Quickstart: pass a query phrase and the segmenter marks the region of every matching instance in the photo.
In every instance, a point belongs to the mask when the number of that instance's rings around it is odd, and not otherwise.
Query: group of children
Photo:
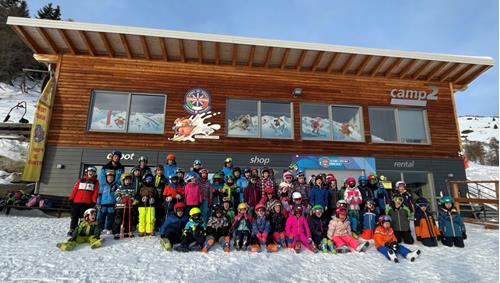
[[[419,250],[411,251],[400,243],[414,244],[411,228],[414,224],[416,239],[426,246],[433,247],[438,245],[438,239],[446,246],[464,247],[465,227],[459,214],[454,208],[453,199],[446,196],[441,199],[437,226],[428,200],[422,197],[414,198],[402,181],[397,182],[395,192],[389,193],[380,182],[385,179],[376,175],[348,177],[340,188],[334,174],[322,174],[315,176],[307,182],[304,174],[295,163],[282,175],[282,181],[276,184],[273,171],[267,167],[261,170],[247,168],[243,170],[233,166],[231,157],[226,158],[223,168],[209,179],[209,173],[200,160],[195,160],[190,171],[186,172],[176,166],[175,154],[167,154],[166,163],[157,166],[153,172],[148,166],[146,157],[141,157],[137,166],[128,174],[120,163],[121,153],[114,151],[110,162],[104,166],[98,174],[94,166],[87,167],[83,177],[77,181],[69,198],[73,203],[71,212],[72,218],[68,235],[72,236],[68,242],[57,244],[62,250],[71,250],[77,243],[90,242],[92,247],[99,247],[101,243],[100,235],[102,230],[113,234],[115,239],[133,236],[136,229],[139,236],[152,235],[159,231],[161,245],[166,249],[184,252],[196,250],[207,252],[218,242],[226,253],[231,249],[274,252],[286,247],[300,253],[302,246],[311,251],[328,253],[364,252],[372,241],[379,252],[396,263],[398,253],[412,261],[420,254]]]

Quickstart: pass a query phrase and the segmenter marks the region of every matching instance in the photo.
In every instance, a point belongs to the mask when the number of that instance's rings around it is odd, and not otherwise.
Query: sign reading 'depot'
[[[392,89],[390,92],[391,100],[391,104],[396,105],[424,106],[426,106],[428,100],[438,100],[439,87],[430,85],[431,91],[429,92],[421,90],[407,89]]]

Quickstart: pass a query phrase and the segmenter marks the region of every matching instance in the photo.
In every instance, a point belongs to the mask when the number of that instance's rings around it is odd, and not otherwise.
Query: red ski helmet
[[[340,207],[336,209],[336,213],[337,217],[339,215],[346,215],[347,213],[347,209],[344,207]]]
[[[261,209],[265,210],[267,208],[263,205],[265,204],[260,203],[255,206],[255,211],[257,211]]]
[[[186,206],[183,202],[177,202],[174,206],[174,211],[177,211],[177,209],[182,209],[184,210]]]

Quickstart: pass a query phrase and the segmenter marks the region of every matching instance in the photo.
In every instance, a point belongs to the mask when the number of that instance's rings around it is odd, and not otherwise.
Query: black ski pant
[[[132,210],[127,207],[125,208],[117,208],[115,211],[115,220],[113,224],[112,233],[115,234],[119,234],[122,223],[123,223],[124,227],[124,233],[128,233],[134,231],[133,227],[134,227],[132,223],[133,221],[133,210]],[[129,228],[130,226],[130,230],[129,232]]]
[[[395,236],[396,236],[398,244],[399,243],[403,242],[406,244],[413,244],[414,242],[414,240],[411,234],[411,231],[394,231]]]
[[[84,217],[83,216],[84,212],[88,209],[91,208],[91,204],[81,203],[73,203],[71,207],[71,217],[70,230],[75,230],[77,226],[78,228],[79,219]]]
[[[463,248],[464,246],[464,242],[462,237],[443,237],[442,240],[443,245],[450,247],[454,247],[452,246]]]
[[[166,238],[169,240],[172,245],[183,242],[182,241],[182,238],[181,233],[183,232],[167,231],[165,235],[162,235],[162,237]]]
[[[235,231],[235,245],[240,246],[238,247],[243,247],[245,240],[246,237],[246,246],[250,245],[249,244],[249,240],[251,235],[249,231],[237,231],[239,230]]]
[[[434,247],[438,246],[438,243],[436,238],[434,237],[430,237],[432,238],[421,238],[420,240],[424,246],[430,247]]]

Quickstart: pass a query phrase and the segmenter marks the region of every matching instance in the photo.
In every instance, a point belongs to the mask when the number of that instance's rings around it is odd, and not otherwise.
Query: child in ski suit
[[[100,182],[100,186],[97,200],[97,204],[99,208],[97,215],[97,220],[99,224],[101,230],[106,230],[110,233],[114,222],[115,214],[115,206],[116,202],[114,194],[115,190],[118,188],[118,184],[115,181],[115,172],[112,170],[107,170],[105,173],[105,182]]]
[[[308,218],[310,214],[310,212],[309,208],[306,203],[305,204],[302,200],[302,195],[298,192],[294,192],[292,195],[292,204],[288,205],[289,206],[288,210],[285,211],[289,212],[293,212],[294,208],[301,205],[303,213],[302,215],[306,218]]]
[[[348,247],[359,252],[365,251],[366,248],[368,248],[369,242],[361,243],[352,237],[351,226],[347,216],[347,210],[343,207],[338,207],[336,211],[336,215],[332,217],[332,220],[330,220],[328,227],[327,235],[330,240],[332,240],[337,248],[344,249]]]
[[[271,208],[270,216],[270,220],[271,232],[274,242],[278,244],[278,247],[286,248],[286,238],[285,229],[287,217],[286,211],[282,209],[282,205],[280,202],[276,202]]]
[[[365,207],[362,213],[362,232],[360,235],[361,238],[365,240],[370,240],[373,238],[373,234],[376,227],[378,217],[376,213],[375,203],[372,199],[368,199],[365,203]]]
[[[309,204],[310,186],[306,183],[304,174],[302,171],[298,171],[297,174],[297,180],[294,184],[291,192],[293,196],[294,191],[295,192],[299,192],[301,195],[304,203]]]
[[[359,176],[358,179],[358,189],[361,195],[363,201],[362,202],[360,206],[360,211],[363,211],[365,207],[366,201],[370,199],[372,200],[374,199],[374,195],[372,190],[368,185],[368,180],[366,176]]]
[[[288,245],[289,248],[293,248],[298,254],[301,249],[301,243],[309,250],[313,251],[315,247],[314,246],[309,227],[306,218],[302,215],[303,211],[301,206],[296,206],[294,209],[293,214],[289,215],[286,224],[286,228],[285,228],[288,239],[289,240]]]
[[[261,189],[257,186],[257,180],[258,176],[253,175],[251,176],[250,177],[250,181],[247,187],[245,188],[244,193],[244,202],[248,204],[250,208],[249,210],[249,214],[253,217],[254,216],[254,212],[253,208],[259,203],[262,197]]]
[[[99,182],[96,177],[97,170],[95,166],[91,166],[86,169],[87,172],[85,176],[77,181],[69,197],[69,201],[71,204],[71,218],[70,229],[67,236],[71,236],[73,232],[78,225],[78,220],[82,217],[84,212],[88,209],[94,206],[97,201],[99,190]]]
[[[212,204],[221,204],[222,206],[223,192],[223,186],[224,188],[223,178],[221,173],[215,173],[212,177],[211,193],[210,198]]]
[[[182,240],[181,245],[176,248],[177,251],[184,252],[200,250],[203,248],[206,238],[206,228],[201,217],[201,210],[197,207],[192,207],[189,212],[190,218],[183,230],[182,236]]]
[[[323,181],[322,177],[318,175],[318,176],[315,177],[314,185],[311,191],[310,195],[310,199],[309,199],[311,207],[313,207],[317,205],[321,205],[325,211],[326,210],[328,209],[329,199],[328,201],[329,196],[329,192],[323,185]]]
[[[179,202],[181,202],[184,197],[184,188],[179,184],[178,177],[175,175],[170,178],[170,182],[169,183],[164,189],[163,194],[165,201],[166,212],[165,214],[167,215],[173,213],[175,204]]]
[[[292,180],[293,182],[293,176],[291,172],[289,171],[285,171],[282,176],[283,180],[279,185],[279,189],[278,192],[280,196],[285,196],[289,198],[290,197],[292,193],[293,185]]]
[[[420,254],[420,250],[412,251],[402,245],[397,243],[397,240],[391,227],[391,217],[387,215],[379,217],[379,224],[375,230],[374,239],[375,245],[378,251],[388,258],[388,259],[397,263],[399,261],[396,254],[399,254],[413,262]]]
[[[441,237],[442,244],[443,244],[449,247],[453,246],[463,248],[464,246],[464,241],[467,237],[464,223],[461,216],[454,207],[454,199],[448,196],[444,196],[440,202],[440,209],[438,219],[439,226]]]
[[[209,250],[215,243],[217,241],[222,245],[225,252],[229,252],[230,246],[230,235],[229,231],[230,227],[229,218],[228,216],[224,214],[223,207],[217,204],[213,206],[212,214],[208,220],[207,229],[207,236],[205,244],[201,252],[208,252]]]
[[[190,211],[191,208],[195,207],[199,207],[202,201],[202,197],[201,192],[199,186],[197,182],[197,179],[195,174],[191,172],[189,172],[188,174],[187,172],[185,179],[186,185],[184,186],[184,190],[185,202],[187,206],[187,209]]]
[[[234,245],[237,251],[242,249],[247,250],[249,243],[249,239],[251,235],[252,224],[250,215],[247,213],[248,207],[246,203],[240,203],[238,206],[238,215],[236,215],[233,223],[231,229],[234,233]]]
[[[239,202],[238,201],[239,196],[237,193],[237,186],[232,175],[230,175],[225,177],[226,181],[223,188],[223,196],[229,198],[230,198],[233,207],[238,207]]]
[[[158,232],[164,220],[166,213],[165,209],[164,202],[163,192],[165,187],[168,182],[164,174],[164,168],[162,164],[158,164],[155,170],[154,183],[154,187],[156,190],[156,195],[158,196],[158,200],[155,203],[155,214],[156,218],[155,223],[155,230]]]
[[[115,219],[114,223],[113,228],[114,239],[119,239],[121,235],[125,236],[125,234],[130,237],[133,237],[132,230],[133,232],[133,213],[132,208],[134,197],[136,193],[134,188],[132,184],[132,178],[131,174],[127,173],[123,173],[121,176],[121,185],[117,189],[114,194],[116,198],[116,204],[115,208],[116,210]]]
[[[386,215],[388,215],[391,217],[395,235],[398,243],[404,242],[406,244],[413,244],[414,240],[410,228],[410,217],[411,213],[408,207],[403,204],[404,200],[400,195],[394,195],[393,201],[386,211]]]
[[[274,188],[275,188],[275,184],[273,180],[271,179],[270,174],[270,169],[266,167],[264,167],[261,172],[262,177],[261,178],[259,181],[259,186],[262,190],[262,197],[264,198],[266,194],[264,191],[265,188],[271,188],[273,189],[273,193],[275,193]]]
[[[235,212],[232,208],[231,206],[231,202],[229,198],[223,198],[222,201],[223,212],[224,212],[227,217],[228,217],[231,224],[234,222],[235,216]]]
[[[207,224],[209,216],[210,216],[210,207],[211,203],[210,202],[211,184],[209,180],[208,179],[208,169],[203,168],[199,170],[200,177],[199,182],[199,187],[202,201],[201,202],[202,218],[205,224]]]
[[[222,169],[222,172],[224,176],[223,177],[225,178],[230,175],[233,175],[233,161],[231,157],[228,157],[225,159],[224,166]]]
[[[327,238],[328,226],[328,220],[324,217],[323,212],[324,214],[324,209],[319,205],[317,205],[312,208],[312,215],[308,218],[308,223],[311,233],[311,237],[317,249],[322,250],[325,254],[329,250],[335,254],[336,250],[332,240]]]
[[[345,182],[346,188],[344,195],[344,199],[348,205],[348,212],[349,220],[351,224],[351,229],[353,232],[358,234],[360,229],[359,221],[360,215],[360,210],[363,199],[359,190],[356,186],[356,180],[352,177],[348,177]]]
[[[136,198],[138,199],[139,222],[138,226],[139,236],[145,236],[147,232],[147,234],[153,235],[154,230],[155,216],[155,202],[157,199],[156,191],[153,186],[155,184],[153,183],[154,177],[150,174],[145,174],[142,181],[143,184],[138,193]]]
[[[85,243],[89,243],[92,249],[102,247],[102,242],[100,239],[100,230],[98,225],[96,221],[96,211],[93,207],[84,211],[84,218],[80,222],[77,228],[73,232],[72,237],[66,242],[56,244],[58,248],[64,251],[68,251],[72,250],[79,244]]]
[[[270,232],[270,223],[266,216],[266,207],[262,204],[258,204],[255,208],[256,214],[252,223],[252,242],[253,242],[251,250],[252,252],[256,252],[261,251],[261,247],[263,246],[265,247],[268,241],[268,236]]]
[[[247,186],[249,181],[246,177],[241,175],[241,170],[238,166],[233,169],[233,174],[235,178],[235,182],[237,187],[236,192],[237,196],[236,196],[238,203],[244,202],[244,191]]]
[[[440,237],[440,233],[434,218],[432,214],[428,208],[430,204],[428,200],[422,197],[416,200],[415,225],[415,229],[417,240],[421,242],[428,247],[434,247],[438,246],[438,240]]]
[[[385,213],[386,207],[389,203],[389,195],[387,191],[384,187],[379,181],[378,177],[374,175],[369,175],[368,178],[368,187],[372,190],[375,202],[376,202],[376,210],[377,214],[382,215],[386,214]]]
[[[173,153],[169,153],[166,158],[166,162],[164,165],[164,174],[168,181],[170,181],[170,178],[174,176],[176,176],[177,165],[176,162],[176,157]]]
[[[185,213],[186,205],[182,202],[177,202],[173,207],[173,213],[169,214],[165,219],[160,230],[160,241],[166,250],[171,251],[174,244],[181,243],[182,239],[182,233],[183,229],[186,225],[189,220]]]

